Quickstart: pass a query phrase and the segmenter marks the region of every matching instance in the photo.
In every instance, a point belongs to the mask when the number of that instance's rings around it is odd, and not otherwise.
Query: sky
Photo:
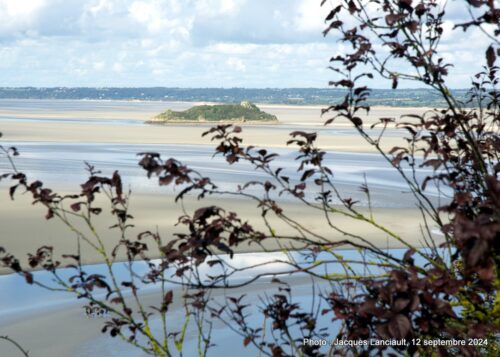
[[[331,8],[329,3],[323,8],[319,7],[320,0],[0,0],[0,87],[30,86],[43,87],[64,86],[108,87],[112,86],[131,87],[249,87],[253,88],[280,87],[325,87],[334,76],[327,68],[329,58],[343,51],[343,45],[333,36],[323,37],[324,18]],[[447,84],[452,88],[467,88],[471,77],[484,63],[483,53],[488,43],[487,37],[478,31],[464,32],[454,29],[447,19],[441,50],[445,60],[454,62]],[[462,0],[450,0],[450,20],[463,17]],[[388,88],[391,84],[376,78],[369,85],[375,88]],[[402,87],[413,87],[413,83],[403,83]]]

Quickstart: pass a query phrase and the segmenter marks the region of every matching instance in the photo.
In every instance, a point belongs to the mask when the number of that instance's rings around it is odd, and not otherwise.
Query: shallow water
[[[0,277],[0,291],[9,291],[9,294],[0,294],[0,331],[8,331],[9,323],[21,319],[29,321],[30,317],[37,314],[56,315],[56,311],[64,311],[76,306],[82,306],[83,302],[76,299],[71,293],[51,292],[36,286],[26,285],[23,277],[11,274]],[[262,304],[261,299],[267,295],[279,293],[277,284],[271,284],[270,280],[273,274],[280,274],[287,271],[287,262],[293,261],[303,266],[313,261],[299,251],[288,255],[281,253],[252,253],[236,254],[232,260],[226,254],[216,257],[240,269],[259,263],[278,261],[237,274],[230,279],[231,283],[243,282],[258,274],[267,273],[267,276],[254,283],[255,288],[245,291],[247,302],[251,303],[249,322],[251,326],[258,327],[262,326],[263,318],[258,309]],[[106,335],[98,335],[90,340],[84,339],[71,348],[75,351],[72,355],[81,357],[98,355],[121,356],[143,356],[142,352],[117,339],[113,339]],[[214,324],[213,341],[216,345],[208,356],[229,356],[228,351],[238,350],[238,356],[256,356],[256,349],[251,347],[243,348],[242,338],[221,324]],[[321,300],[312,301],[312,281],[305,279],[305,273],[299,273],[290,278],[286,275],[280,275],[280,279],[290,282],[292,289],[292,302],[297,303],[307,311],[317,307]],[[186,356],[196,356],[196,332],[189,328],[184,352]],[[119,282],[129,280],[127,263],[115,263],[113,270]],[[325,266],[316,268],[315,272],[329,274],[343,272],[339,263],[331,263]],[[327,327],[332,335],[334,330],[339,327],[338,323],[332,323],[331,316],[319,316],[317,325]],[[104,264],[84,266],[86,273],[101,274],[106,277],[110,276]],[[160,285],[147,285],[139,285],[140,296],[160,293]],[[34,273],[35,280],[53,286],[51,273],[41,271]],[[201,276],[218,274],[217,265],[211,268],[204,264],[198,269]],[[169,321],[183,321],[184,316],[181,308],[168,312]],[[322,291],[330,291],[328,282],[315,281],[315,297]],[[347,250],[340,252],[345,259],[361,259],[360,252]],[[137,261],[134,265],[134,271],[139,277],[147,271],[146,264]],[[65,279],[72,275],[73,269],[59,269],[58,274]],[[161,327],[159,319],[153,319],[152,325],[153,333],[159,333]],[[332,258],[328,254],[322,253],[315,257],[317,261]],[[393,249],[389,251],[400,258],[406,250]],[[240,296],[241,290],[227,291],[228,296]],[[362,266],[351,265],[356,272],[362,273]],[[170,283],[166,289],[179,289]],[[223,297],[215,298],[215,302],[224,302]],[[54,341],[59,338],[54,334]],[[416,254],[416,262],[420,260]],[[370,273],[376,273],[375,269]]]
[[[221,156],[213,156],[214,147],[209,145],[182,145],[87,143],[1,142],[3,146],[15,145],[21,154],[15,159],[18,169],[58,190],[78,189],[77,183],[83,183],[86,177],[84,161],[88,162],[106,175],[111,175],[114,170],[119,170],[126,186],[136,193],[170,192],[171,188],[159,188],[156,180],[148,180],[144,171],[138,165],[138,152],[159,152],[164,159],[173,157],[205,176],[210,177],[221,189],[234,190],[245,182],[268,179],[267,175],[247,163],[237,163],[229,166]],[[382,158],[376,154],[362,153],[328,152],[325,156],[324,164],[334,172],[334,181],[343,197],[351,197],[366,206],[366,195],[359,190],[365,178],[371,191],[372,207],[415,207],[414,202],[406,184],[395,170]],[[297,152],[289,149],[273,149],[280,155],[273,163],[273,168],[284,167],[282,174],[290,177],[292,183],[297,183],[302,173],[298,171]],[[417,177],[421,181],[427,176],[432,174],[431,170],[418,168]],[[430,184],[426,191],[431,196],[438,197],[437,189]],[[309,197],[313,198],[317,189],[312,182],[309,186]],[[0,171],[8,170],[8,162],[0,159]],[[250,188],[251,192],[255,193],[256,188]],[[285,195],[284,199],[291,198]]]
[[[134,193],[145,193],[172,192],[170,187],[159,188],[156,180],[148,180],[143,170],[138,165],[137,152],[160,152],[163,158],[174,157],[206,176],[210,176],[221,189],[234,190],[246,181],[264,180],[268,177],[245,162],[230,166],[220,157],[213,157],[214,146],[204,145],[165,145],[93,143],[88,142],[68,143],[34,142],[0,142],[4,146],[15,145],[22,154],[16,158],[17,167],[34,179],[39,179],[57,190],[79,190],[78,183],[84,182],[86,175],[83,162],[87,161],[106,175],[111,175],[116,168],[121,173],[126,187],[130,187]],[[140,126],[147,125],[137,118],[162,111],[167,106],[177,111],[190,107],[193,103],[75,101],[0,100],[0,124],[4,121],[65,123],[128,126]],[[365,178],[371,191],[372,207],[401,208],[414,207],[415,203],[405,183],[394,169],[377,154],[336,152],[327,152],[324,163],[334,171],[334,181],[342,195],[360,201],[360,205],[367,205],[366,197],[359,189]],[[0,276],[0,331],[6,331],[10,321],[29,320],[35,315],[48,314],[81,307],[82,303],[66,293],[54,293],[25,283],[24,278],[14,275]],[[100,335],[90,340],[81,341],[73,349],[73,356],[140,356],[140,352],[115,339]],[[219,326],[214,335],[214,341],[217,345],[210,355],[228,356],[227,351],[237,351],[238,357],[255,356],[257,351],[242,347],[242,338]],[[353,135],[353,129],[341,127],[332,128],[316,126],[297,117],[293,123],[266,126],[266,130],[312,130],[334,136]],[[288,149],[273,149],[280,155],[273,164],[273,168],[284,167],[282,174],[290,176],[293,183],[298,182],[301,174],[297,172],[296,152]],[[273,259],[303,259],[298,251],[290,257],[280,253],[257,253],[239,254],[230,262],[240,267],[253,263]],[[232,282],[242,281],[262,272],[271,273],[281,271],[287,266],[283,263],[276,263],[234,276]],[[249,298],[255,302],[254,311],[258,308],[259,296],[276,292],[276,286],[269,283],[270,277],[265,277],[255,291],[250,292]],[[294,284],[294,301],[306,306],[311,305],[311,290],[308,284]],[[113,268],[120,280],[127,277],[127,266],[123,263],[116,263]],[[85,267],[88,272],[106,275],[105,265],[100,264]],[[35,279],[51,284],[51,276],[44,272],[35,272]],[[141,292],[147,294],[158,294],[158,286],[141,287]],[[417,175],[420,180],[433,173],[430,169],[419,169]],[[341,251],[345,258],[359,258],[359,253],[352,251]],[[185,356],[195,356],[195,344],[190,342]],[[437,199],[438,190],[430,185],[427,190],[432,199]],[[144,273],[146,266],[138,262],[134,269],[139,274]],[[341,271],[339,265],[331,264],[327,270],[332,273]],[[0,173],[8,169],[6,160],[0,160]],[[60,269],[61,276],[68,277],[73,273],[67,269]],[[336,328],[326,317],[320,322],[331,328]],[[390,136],[401,135],[395,129],[388,129],[386,134]],[[181,319],[182,312],[172,312],[171,319]],[[262,322],[255,316],[250,322],[258,327]],[[308,189],[307,198],[314,198],[314,190]],[[54,340],[46,342],[57,344],[58,334],[53,333]],[[404,250],[391,250],[395,255],[402,255]],[[6,182],[1,182],[0,189],[5,191]],[[204,273],[208,272],[206,266],[200,270]],[[70,112],[79,112],[74,117]],[[261,126],[247,128],[252,130]]]

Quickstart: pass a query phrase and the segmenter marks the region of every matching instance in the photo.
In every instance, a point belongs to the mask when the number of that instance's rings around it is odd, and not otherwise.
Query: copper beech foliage
[[[221,322],[241,337],[243,346],[252,345],[267,356],[373,356],[377,355],[448,356],[496,355],[500,320],[499,276],[500,194],[498,72],[500,14],[493,0],[465,0],[464,8],[470,10],[470,21],[455,24],[455,31],[482,31],[491,42],[484,52],[484,71],[473,76],[468,104],[457,101],[445,83],[451,66],[438,52],[444,30],[445,4],[435,1],[398,0],[332,1],[322,0],[320,6],[331,6],[323,34],[344,44],[345,52],[329,59],[336,78],[329,85],[346,89],[343,100],[324,109],[325,125],[344,119],[398,172],[410,190],[421,213],[422,239],[429,247],[421,250],[359,209],[359,203],[341,194],[335,183],[334,172],[324,164],[325,151],[316,146],[317,133],[294,131],[288,144],[297,148],[297,180],[275,164],[279,154],[242,144],[240,127],[219,124],[203,134],[218,143],[213,154],[222,156],[229,166],[246,163],[266,175],[266,179],[241,183],[235,191],[222,190],[209,178],[173,158],[163,160],[158,153],[140,153],[139,164],[150,178],[157,177],[159,185],[179,186],[176,202],[194,194],[201,201],[208,196],[226,197],[235,196],[255,201],[268,230],[258,230],[237,214],[212,205],[179,217],[179,233],[165,239],[152,230],[132,237],[127,233],[133,221],[128,205],[129,193],[124,192],[119,172],[107,178],[88,165],[89,177],[76,195],[59,195],[39,181],[31,181],[15,167],[16,148],[1,147],[13,170],[1,176],[12,181],[11,198],[20,190],[29,192],[36,203],[46,207],[46,219],[60,219],[71,228],[75,228],[67,216],[74,216],[93,228],[92,219],[104,210],[95,204],[96,195],[106,195],[121,238],[111,252],[106,252],[97,231],[91,237],[76,229],[77,239],[99,251],[109,269],[109,276],[86,273],[78,251],[55,259],[52,247],[43,246],[29,256],[29,267],[21,266],[20,260],[0,248],[1,264],[24,276],[28,284],[39,284],[30,271],[41,268],[53,273],[59,288],[110,311],[102,331],[122,338],[149,354],[167,356],[181,354],[189,316],[196,323],[201,356],[210,352],[213,322]],[[398,118],[383,118],[369,129],[379,128],[376,135],[364,125],[361,113],[369,112],[370,80],[376,77],[388,80],[395,90],[401,80],[416,81],[432,89],[446,101],[447,107]],[[266,251],[266,240],[290,242],[282,250],[300,249],[304,262],[276,259],[242,268],[230,265],[236,248],[244,243]],[[334,221],[340,215],[366,223],[408,248],[402,257],[373,245],[369,239],[341,230]],[[290,217],[278,199],[285,194],[325,217],[325,224],[341,240],[311,232],[301,221]],[[258,304],[244,296],[231,296],[231,289],[253,284],[263,276],[272,276],[277,293],[263,297]],[[333,345],[326,348],[302,343],[304,338],[334,340],[407,339],[405,345]],[[294,286],[278,276],[300,274],[311,276],[311,307],[295,302],[293,295]],[[276,262],[287,265],[287,271],[256,274],[244,281],[232,282],[231,277],[241,271]],[[411,339],[487,339],[489,343],[444,347],[411,343]],[[162,284],[162,301],[150,309],[142,305],[139,292],[145,284]],[[125,252],[130,268],[129,281],[118,281],[111,268],[120,250]],[[386,129],[392,127],[404,133],[406,144],[385,151],[382,145]],[[184,306],[186,322],[167,329],[166,317],[176,300]],[[283,235],[272,227],[271,218],[280,220],[296,231],[293,235]],[[336,252],[339,246],[356,249],[362,258],[349,261]],[[335,274],[321,274],[318,267],[339,263],[346,272]],[[163,334],[151,332],[150,323],[155,313],[163,320]],[[430,185],[441,189],[442,203],[438,206],[426,192]],[[66,265],[76,272],[68,281],[61,278],[56,270]],[[136,259],[147,263],[147,273],[138,276],[132,268]],[[360,274],[350,268],[355,265],[375,268],[377,274]],[[228,296],[222,300],[210,297],[218,288],[227,288]],[[420,167],[431,168],[433,174],[420,181],[417,174]],[[182,285],[182,296],[164,287],[167,282]],[[444,242],[437,244],[432,228],[437,226],[444,236]],[[198,268],[205,265],[215,272],[201,277]],[[155,262],[148,252],[153,245],[161,254]],[[254,326],[249,317],[258,314],[264,322]],[[370,205],[370,190],[366,183],[361,187]],[[318,260],[319,253],[331,258]],[[406,73],[398,70],[404,62]],[[227,261],[219,253],[227,253]]]

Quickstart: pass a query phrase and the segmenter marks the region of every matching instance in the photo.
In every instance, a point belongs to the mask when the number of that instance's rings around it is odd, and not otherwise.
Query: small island
[[[261,110],[254,104],[245,100],[239,104],[202,105],[196,106],[184,111],[176,111],[168,110],[156,116],[152,119],[146,122],[151,124],[182,123],[211,123],[215,122],[222,123],[270,124],[279,122],[276,116],[265,112]]]

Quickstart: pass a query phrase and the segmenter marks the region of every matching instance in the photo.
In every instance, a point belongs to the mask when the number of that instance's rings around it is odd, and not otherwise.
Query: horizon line
[[[101,86],[77,86],[73,87],[63,86],[0,86],[0,89],[170,89],[193,90],[197,89],[212,90],[214,89],[219,90],[244,89],[242,90],[272,90],[295,89],[304,89],[327,90],[334,90],[345,91],[346,89],[330,87],[178,87],[156,86],[108,86],[105,87]],[[388,88],[367,88],[371,90],[385,90],[389,91],[412,90],[427,90],[432,91],[436,89],[426,87],[406,88],[398,88],[394,89]],[[470,90],[470,88],[450,88],[450,90]]]

